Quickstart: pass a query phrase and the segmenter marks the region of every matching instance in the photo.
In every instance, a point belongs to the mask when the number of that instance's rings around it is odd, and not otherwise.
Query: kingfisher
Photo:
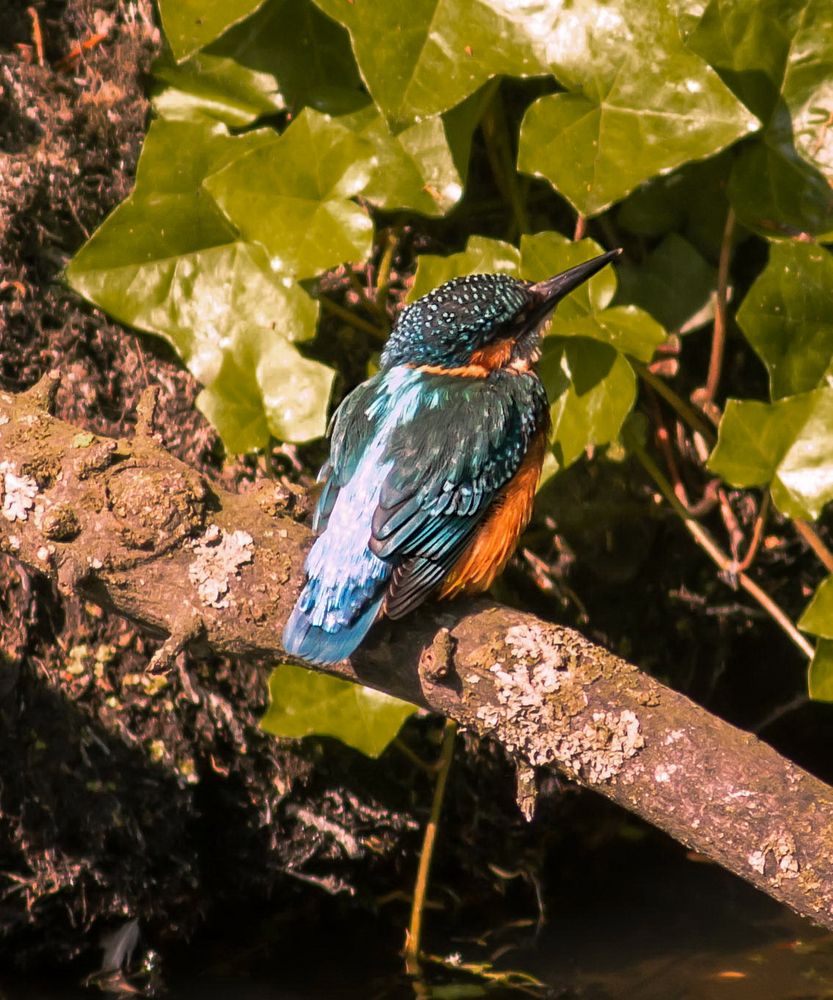
[[[381,355],[379,372],[348,394],[337,410],[330,425],[330,454],[318,477],[323,484],[312,524],[317,537],[305,562],[306,582],[282,634],[285,651],[311,663],[329,665],[350,656],[380,615],[398,620],[432,596],[440,598],[485,591],[506,565],[528,523],[546,449],[550,424],[548,396],[536,370],[543,327],[560,300],[622,253],[615,249],[538,283],[502,274],[473,274],[446,282],[401,311]]]

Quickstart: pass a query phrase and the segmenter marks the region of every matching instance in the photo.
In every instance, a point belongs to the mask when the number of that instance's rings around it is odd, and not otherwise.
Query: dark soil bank
[[[138,917],[145,939],[154,943],[193,932],[220,899],[324,895],[300,879],[317,877],[331,890],[339,889],[341,848],[310,824],[321,815],[353,832],[373,829],[372,863],[388,857],[411,820],[362,793],[350,794],[344,784],[257,730],[257,713],[264,705],[263,671],[249,664],[179,661],[179,672],[153,677],[144,673],[153,646],[128,623],[76,598],[58,596],[47,583],[0,556],[0,936],[17,963],[45,957],[58,962],[98,945],[99,932]],[[148,114],[144,77],[160,41],[149,3],[73,1],[36,3],[37,26],[25,2],[3,7],[0,23],[0,385],[15,392],[29,386],[48,368],[64,373],[55,408],[63,418],[110,435],[130,434],[138,395],[151,381],[162,390],[158,426],[169,448],[190,464],[219,471],[216,436],[193,406],[197,386],[161,343],[138,338],[80,302],[61,282],[61,271],[74,251],[112,208],[128,194]],[[97,34],[107,36],[74,59],[66,57]],[[301,800],[310,812],[300,821],[286,805]],[[44,65],[38,65],[37,31],[42,35]]]
[[[94,968],[101,936],[138,919],[144,948],[163,949],[227,910],[269,901],[270,922],[316,920],[323,906],[375,908],[375,894],[393,894],[393,926],[401,926],[405,912],[396,891],[409,891],[420,825],[430,803],[431,781],[399,753],[376,765],[333,747],[285,747],[260,732],[256,721],[265,704],[264,666],[180,657],[177,669],[158,677],[145,672],[155,645],[126,621],[74,596],[58,595],[49,584],[0,555],[0,940],[14,964],[61,963],[79,956],[88,970]],[[61,281],[62,269],[83,240],[129,192],[149,112],[146,75],[160,39],[149,0],[58,0],[27,6],[25,1],[3,7],[0,54],[0,388],[22,391],[50,368],[63,372],[55,410],[64,419],[112,436],[130,435],[140,392],[151,383],[161,389],[157,425],[167,447],[185,461],[243,487],[261,470],[222,465],[217,437],[193,405],[198,386],[161,341],[138,336],[82,303]],[[453,877],[490,887],[496,877],[476,858],[486,848],[494,861],[512,868],[512,830],[528,836],[512,801],[511,774],[502,760],[485,758],[460,782],[449,822]],[[424,723],[425,751],[431,753],[436,724]],[[496,781],[507,792],[498,804],[491,789]]]

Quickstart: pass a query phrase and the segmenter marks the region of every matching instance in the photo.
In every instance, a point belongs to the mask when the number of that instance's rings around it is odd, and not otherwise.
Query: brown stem
[[[795,519],[793,522],[797,531],[817,556],[828,571],[833,573],[833,555],[812,525],[801,519]]]
[[[368,333],[378,340],[384,340],[387,334],[385,330],[356,315],[354,311],[350,310],[328,298],[321,296],[319,302],[324,310],[338,317],[348,324],[361,331]]]
[[[684,525],[696,542],[710,557],[721,570],[736,578],[741,587],[747,591],[784,631],[795,645],[810,659],[815,655],[813,647],[798,630],[790,618],[762,588],[743,572],[739,572],[735,561],[723,552],[708,532],[700,523],[693,519],[677,498],[671,485],[652,458],[636,441],[629,442],[632,451],[656,484],[662,494],[682,520]]]
[[[580,212],[577,214],[573,237],[573,241],[578,241],[584,238],[586,231],[587,217]]]
[[[409,925],[407,932],[404,953],[406,972],[410,975],[416,975],[420,972],[419,960],[421,948],[422,921],[431,866],[448,776],[452,764],[457,725],[453,720],[447,719],[444,726],[443,739],[437,766],[437,775],[430,816],[425,830],[415,885]]]
[[[748,569],[753,563],[761,544],[762,539],[767,518],[769,513],[770,501],[770,495],[769,491],[765,491],[761,500],[757,517],[754,525],[752,537],[746,555],[737,565],[737,571],[742,572]]]
[[[704,394],[706,402],[714,402],[721,374],[725,346],[728,306],[728,283],[732,241],[735,224],[735,216],[731,206],[727,213],[721,245],[718,265],[717,288],[715,299],[715,315],[710,360]]]
[[[707,424],[700,413],[680,396],[663,380],[650,371],[648,367],[631,359],[632,366],[642,380],[653,389],[672,407],[690,428],[700,434],[709,445],[713,444],[715,440],[714,428]]]

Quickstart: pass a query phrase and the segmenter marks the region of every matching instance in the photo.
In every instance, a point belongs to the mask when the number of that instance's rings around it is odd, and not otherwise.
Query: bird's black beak
[[[609,263],[622,255],[623,250],[618,248],[584,262],[546,280],[531,284],[530,289],[539,298],[540,306],[540,314],[546,314],[563,298],[594,275]]]

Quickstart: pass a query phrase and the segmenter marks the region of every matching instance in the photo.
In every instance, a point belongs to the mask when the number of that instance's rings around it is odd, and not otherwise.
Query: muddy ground
[[[144,673],[155,645],[129,623],[83,601],[59,597],[50,584],[0,556],[0,943],[17,964],[62,963],[80,956],[93,969],[101,934],[138,917],[146,949],[183,940],[227,907],[256,906],[265,899],[295,924],[341,905],[376,909],[376,894],[408,891],[420,825],[430,804],[431,782],[401,754],[378,765],[320,746],[281,746],[256,727],[266,701],[263,666],[180,657],[178,669],[160,680]],[[13,392],[27,388],[48,368],[63,372],[55,412],[66,420],[112,436],[130,435],[138,397],[149,383],[161,387],[157,426],[168,448],[181,459],[239,488],[263,473],[262,466],[224,463],[216,435],[193,405],[199,387],[162,342],[128,331],[79,300],[61,281],[61,271],[77,248],[129,190],[147,120],[146,75],[160,41],[149,1],[57,1],[5,7],[0,55],[0,386]],[[475,805],[479,781],[488,782],[491,768],[480,768],[457,800],[465,822],[455,828],[456,870],[476,869],[464,846],[472,837],[490,840],[497,810],[480,811]],[[430,755],[437,724],[429,719],[414,734]],[[516,826],[510,780],[502,780],[508,827]],[[81,42],[106,31],[106,39],[75,58],[66,59]],[[506,850],[496,863],[512,862],[506,823],[501,824]],[[506,763],[495,757],[493,767],[508,777]],[[36,31],[41,33],[44,65],[40,65]],[[488,872],[471,883],[496,881]]]

